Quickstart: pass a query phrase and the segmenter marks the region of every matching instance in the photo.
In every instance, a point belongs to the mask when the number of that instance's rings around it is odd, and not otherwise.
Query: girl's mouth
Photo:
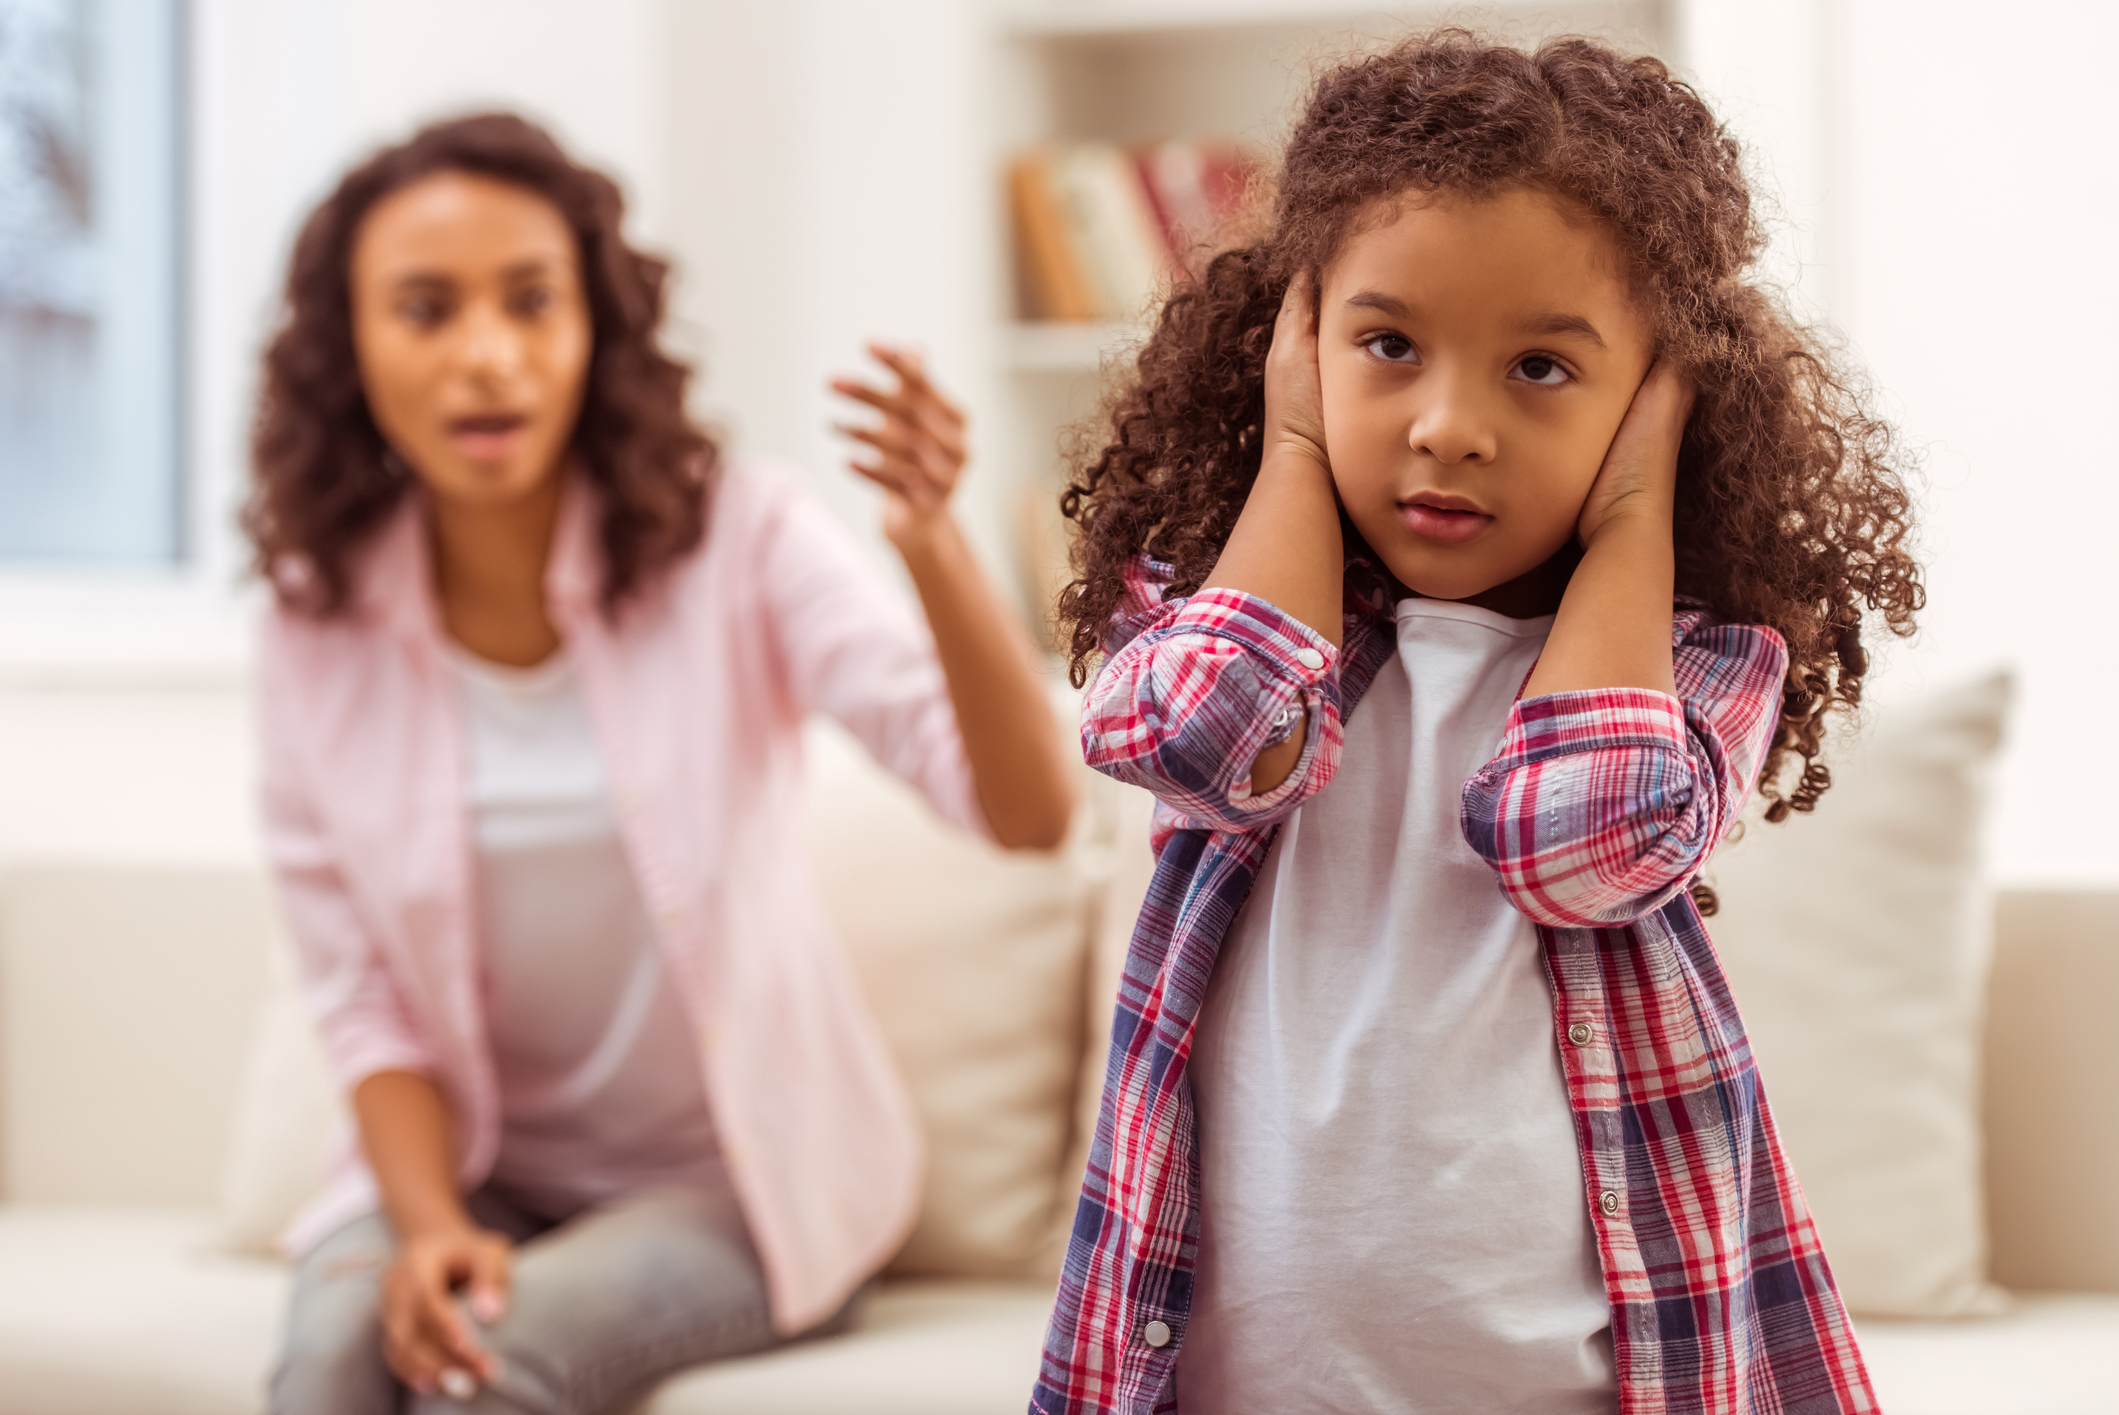
[[[1463,498],[1422,493],[1397,504],[1401,521],[1414,536],[1445,545],[1463,544],[1480,534],[1494,519]]]
[[[451,419],[449,426],[450,439],[460,454],[471,461],[488,462],[503,460],[516,448],[527,427],[528,417],[517,413],[485,413]]]

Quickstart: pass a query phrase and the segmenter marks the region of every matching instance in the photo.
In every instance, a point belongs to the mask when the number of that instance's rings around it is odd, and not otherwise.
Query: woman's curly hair
[[[1122,603],[1126,567],[1141,552],[1174,568],[1171,598],[1197,590],[1227,542],[1260,465],[1264,364],[1283,295],[1296,274],[1321,275],[1365,214],[1404,194],[1541,190],[1597,218],[1616,237],[1659,352],[1691,373],[1698,393],[1679,456],[1675,514],[1676,588],[1729,620],[1773,627],[1791,655],[1778,725],[1763,770],[1769,820],[1811,809],[1831,779],[1819,757],[1827,711],[1858,704],[1867,663],[1860,635],[1865,612],[1902,637],[1925,600],[1919,567],[1906,549],[1912,507],[1892,429],[1871,411],[1860,376],[1747,275],[1764,244],[1735,143],[1696,94],[1653,58],[1628,58],[1591,39],[1555,38],[1526,53],[1452,27],[1334,68],[1319,79],[1290,138],[1260,238],[1217,255],[1199,278],[1172,291],[1130,375],[1107,399],[1100,449],[1080,459],[1060,506],[1077,527],[1073,578],[1058,608],[1079,685]],[[1803,760],[1792,791],[1779,782],[1791,752]]]
[[[412,484],[401,462],[388,448],[365,402],[354,347],[349,278],[352,250],[365,216],[384,196],[444,170],[488,176],[537,193],[557,209],[577,241],[593,336],[583,400],[569,449],[600,493],[607,611],[701,542],[718,448],[684,411],[690,368],[661,351],[656,339],[664,311],[667,263],[628,247],[622,235],[623,197],[609,177],[574,162],[544,130],[514,115],[493,113],[435,123],[353,169],[307,219],[297,238],[287,278],[282,322],[265,355],[263,384],[252,434],[253,484],[241,521],[254,546],[254,567],[270,580],[284,604],[319,617],[338,613],[350,602],[353,553],[388,517]]]

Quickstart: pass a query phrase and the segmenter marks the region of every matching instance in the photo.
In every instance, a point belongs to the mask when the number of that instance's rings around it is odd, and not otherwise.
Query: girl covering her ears
[[[890,381],[835,385],[881,417],[851,433],[871,449],[854,467],[886,490],[885,528],[919,593],[926,621],[864,567],[850,540],[789,475],[725,460],[684,412],[689,371],[658,348],[666,266],[625,243],[619,190],[520,118],[488,114],[432,126],[352,170],[304,224],[291,262],[285,322],[267,354],[247,526],[277,593],[259,657],[266,839],[280,882],[305,994],[357,1122],[358,1145],[286,1237],[301,1259],[269,1408],[304,1415],[619,1411],[673,1371],[828,1327],[905,1238],[920,1198],[920,1139],[908,1099],[824,916],[796,833],[801,727],[807,713],[830,713],[951,820],[1009,846],[1056,845],[1067,827],[1073,780],[1025,634],[990,590],[947,506],[964,459],[961,417],[912,356],[878,347]]]
[[[1864,614],[1905,635],[1923,598],[1890,431],[1866,412],[1851,376],[1745,275],[1761,246],[1734,141],[1662,64],[1573,38],[1521,52],[1448,30],[1326,72],[1289,140],[1267,234],[1174,291],[1110,412],[1111,436],[1067,490],[1079,574],[1062,601],[1077,677],[1101,654],[1082,733],[1091,764],[1156,793],[1158,863],[1126,964],[1094,1151],[1031,1408],[1039,1412],[1810,1412],[1873,1411],[1877,1404],[1690,886],[1756,784],[1774,821],[1811,807],[1830,781],[1818,758],[1826,713],[1859,701]]]

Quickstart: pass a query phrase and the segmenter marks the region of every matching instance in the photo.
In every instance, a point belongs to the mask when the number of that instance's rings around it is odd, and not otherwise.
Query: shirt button
[[[1619,1208],[1620,1202],[1619,1195],[1614,1191],[1606,1190],[1601,1193],[1598,1204],[1605,1215],[1615,1215]]]
[[[1567,1035],[1571,1043],[1578,1047],[1588,1045],[1592,1037],[1592,1030],[1588,1023],[1578,1022],[1570,1027]]]
[[[1325,660],[1323,655],[1318,651],[1312,648],[1305,647],[1296,651],[1294,655],[1295,661],[1305,668],[1315,670],[1323,667]]]
[[[1160,1320],[1150,1320],[1143,1328],[1143,1338],[1150,1347],[1158,1349],[1167,1345],[1171,1339],[1172,1333],[1170,1327]]]

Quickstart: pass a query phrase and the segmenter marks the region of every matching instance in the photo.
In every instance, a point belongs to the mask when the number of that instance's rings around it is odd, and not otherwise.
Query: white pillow
[[[821,892],[905,1078],[928,1141],[928,1169],[921,1218],[890,1271],[901,1274],[1046,1278],[1056,1276],[1058,1243],[1075,1197],[1063,1175],[1070,1147],[1083,1033],[1087,939],[1096,883],[1081,846],[1087,813],[1068,849],[1048,854],[1002,852],[946,827],[912,790],[877,766],[843,731],[821,720],[808,731],[804,826]]]
[[[237,1252],[276,1254],[278,1237],[301,1207],[320,1191],[327,1179],[333,1138],[350,1121],[311,1021],[295,987],[286,947],[275,947],[270,981],[255,1018],[222,1179],[219,1214],[220,1241]]]
[[[1985,989],[1992,948],[1992,901],[1982,867],[1981,835],[1992,759],[2001,739],[2012,680],[2000,672],[1877,711],[1858,731],[1834,722],[1827,744],[1834,781],[1813,814],[1767,825],[1754,802],[1739,838],[1722,846],[1707,875],[1722,904],[1707,926],[1731,980],[1778,1125],[1849,1308],[1872,1315],[1938,1317],[1989,1311],[1997,1296],[1988,1284],[1980,1112],[1981,1045]]]

